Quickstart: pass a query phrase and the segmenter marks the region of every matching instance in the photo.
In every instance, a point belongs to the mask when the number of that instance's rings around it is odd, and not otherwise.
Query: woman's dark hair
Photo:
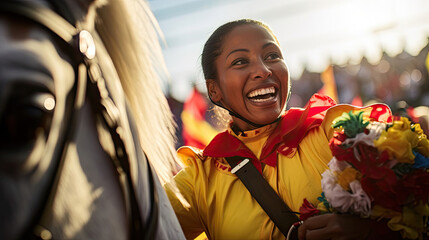
[[[205,79],[217,79],[217,70],[215,66],[215,61],[217,57],[221,54],[222,50],[223,41],[226,35],[234,29],[235,27],[248,24],[252,24],[261,26],[265,28],[275,39],[278,42],[276,37],[272,31],[269,26],[259,21],[250,19],[241,19],[226,23],[215,30],[209,38],[205,44],[203,50],[201,57],[201,61],[203,73]]]

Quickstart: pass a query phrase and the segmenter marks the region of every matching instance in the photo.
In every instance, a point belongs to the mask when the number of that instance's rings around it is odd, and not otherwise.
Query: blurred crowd
[[[417,56],[413,56],[404,51],[393,57],[383,52],[381,60],[376,64],[370,64],[364,57],[359,64],[349,64],[341,66],[333,65],[336,89],[339,103],[352,103],[358,99],[364,105],[374,102],[382,102],[388,104],[393,110],[398,102],[405,101],[408,105],[413,107],[422,106],[429,106],[429,79],[427,65],[427,58],[429,50],[429,43]],[[320,73],[313,73],[305,70],[299,79],[293,79],[292,88],[292,98],[289,106],[303,107],[312,94],[319,91],[323,86]]]
[[[363,58],[359,64],[331,65],[332,81],[329,87],[333,91],[337,102],[363,106],[378,102],[386,103],[391,108],[394,115],[401,116],[407,116],[412,122],[419,122],[425,132],[428,133],[429,129],[429,77],[428,70],[429,60],[428,56],[429,50],[429,42],[428,45],[421,50],[417,56],[413,56],[404,51],[395,56],[390,56],[384,52],[379,62],[375,64],[369,63],[367,59]],[[292,79],[292,94],[289,102],[288,107],[303,107],[313,94],[321,91],[322,88],[326,88],[327,82],[322,80],[323,73],[310,72],[306,68],[298,79]],[[181,113],[183,109],[183,104],[172,98],[168,98],[170,106],[172,110],[178,125],[178,141],[177,146],[183,145],[182,135],[181,134],[182,128]],[[205,117],[210,122],[209,116],[210,112]]]
[[[429,106],[429,78],[426,63],[429,50],[429,43],[417,56],[413,56],[404,51],[396,56],[392,57],[384,53],[378,64],[372,65],[364,57],[359,64],[349,64],[341,66],[334,65],[333,68],[339,103],[351,103],[359,97],[364,105],[375,101],[386,103],[393,109],[396,103],[400,101],[405,101],[409,105],[414,107],[421,106]],[[293,79],[292,88],[292,98],[289,106],[303,107],[313,93],[318,91],[323,85],[320,73],[313,73],[305,70],[299,79]]]

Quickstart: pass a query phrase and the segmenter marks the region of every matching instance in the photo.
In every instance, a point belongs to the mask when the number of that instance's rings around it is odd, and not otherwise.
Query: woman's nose
[[[263,60],[259,60],[259,61],[254,62],[253,71],[253,78],[260,78],[265,79],[271,76],[272,75],[272,71],[271,70]]]

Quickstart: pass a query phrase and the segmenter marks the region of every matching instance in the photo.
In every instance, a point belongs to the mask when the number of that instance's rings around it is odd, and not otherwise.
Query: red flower
[[[406,196],[414,196],[415,199],[411,199],[417,201],[428,202],[429,198],[429,172],[427,172],[421,169],[417,169],[411,173],[404,176],[401,180],[402,192],[403,190],[402,194]]]
[[[343,142],[347,139],[347,137],[344,132],[344,131],[339,132],[335,131],[334,134],[329,143],[332,154],[340,161],[348,161],[354,158],[353,150],[354,149],[343,146]]]
[[[361,180],[361,184],[363,189],[368,195],[372,201],[373,205],[379,205],[385,208],[400,211],[400,206],[405,203],[406,196],[403,192],[399,191],[398,181],[397,181],[395,173],[391,169],[384,167],[377,167],[373,170],[378,174],[372,177],[368,176],[364,176]]]
[[[386,173],[379,172],[379,168],[384,168],[383,163],[384,164],[389,158],[389,154],[385,151],[380,154],[376,148],[374,147],[363,144],[359,144],[354,148],[357,148],[359,155],[359,161],[355,158],[351,159],[349,162],[356,168],[364,175],[368,175],[371,178],[379,179],[383,177]],[[391,178],[390,181],[394,181]],[[389,168],[385,168],[386,169],[391,169]]]
[[[305,198],[303,202],[303,205],[299,208],[300,216],[300,220],[304,221],[305,220],[317,214],[319,214],[320,211],[316,208],[315,208],[313,204],[312,204]]]

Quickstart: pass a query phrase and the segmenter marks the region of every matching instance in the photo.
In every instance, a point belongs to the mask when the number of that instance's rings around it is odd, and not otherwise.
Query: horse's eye
[[[46,138],[49,130],[55,104],[55,98],[50,93],[42,92],[23,93],[15,92],[7,101],[0,115],[0,149],[7,150],[16,149],[25,146],[35,140],[37,134],[44,134]]]

